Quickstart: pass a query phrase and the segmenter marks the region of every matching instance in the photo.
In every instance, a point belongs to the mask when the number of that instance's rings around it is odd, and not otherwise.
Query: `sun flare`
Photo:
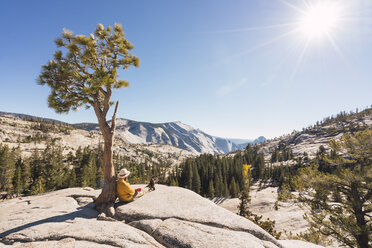
[[[356,12],[358,5],[356,1],[344,0],[277,0],[294,11],[291,17],[285,17],[286,21],[274,23],[264,26],[255,26],[243,28],[219,30],[207,33],[220,34],[224,34],[242,32],[261,31],[280,30],[281,32],[274,31],[275,36],[231,57],[230,60],[243,55],[268,46],[272,44],[280,42],[288,38],[292,38],[292,43],[288,43],[290,48],[290,52],[298,52],[298,57],[293,67],[293,72],[290,77],[291,81],[295,77],[302,63],[306,60],[308,55],[315,49],[327,49],[332,48],[339,56],[345,64],[349,66],[349,63],[340,45],[346,33],[351,30],[351,25],[356,23],[360,19]],[[330,52],[326,51],[323,55]]]
[[[328,34],[338,27],[341,15],[341,10],[340,6],[334,3],[330,2],[321,2],[313,6],[311,6],[304,12],[304,16],[301,18],[300,25],[300,29],[304,34],[310,38],[317,37],[321,37]]]

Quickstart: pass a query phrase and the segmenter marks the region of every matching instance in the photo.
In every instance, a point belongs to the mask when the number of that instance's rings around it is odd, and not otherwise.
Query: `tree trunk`
[[[117,102],[114,113],[112,118],[111,127],[108,124],[106,120],[106,113],[102,112],[102,111],[99,107],[98,101],[94,107],[94,108],[98,121],[100,129],[104,139],[103,169],[104,177],[104,183],[101,194],[99,196],[96,200],[95,205],[96,210],[100,212],[104,212],[108,216],[112,218],[115,212],[113,207],[117,196],[116,189],[116,180],[114,167],[113,160],[113,153],[112,149],[114,137],[114,133],[116,122],[116,115],[118,107],[119,102]]]
[[[357,241],[358,245],[359,248],[368,248],[369,246],[369,232],[367,224],[365,219],[365,215],[363,209],[363,203],[361,200],[361,196],[359,195],[358,188],[356,182],[352,183],[350,188],[352,199],[351,198],[352,206],[356,219],[356,223],[359,228],[359,231],[355,234],[354,235]]]
[[[103,212],[107,215],[111,217],[113,215],[111,207],[112,207],[116,199],[116,180],[113,162],[113,153],[112,148],[113,138],[113,134],[109,134],[110,137],[104,137],[104,146],[103,163],[104,183],[101,194],[99,196],[96,201],[96,208],[99,212]]]

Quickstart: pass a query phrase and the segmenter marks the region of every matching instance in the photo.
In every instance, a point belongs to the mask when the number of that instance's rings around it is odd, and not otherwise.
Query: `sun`
[[[337,28],[338,28],[340,24],[341,14],[341,9],[339,5],[334,2],[327,2],[323,1],[316,4],[317,5],[309,6],[305,11],[304,9],[303,15],[299,23],[299,28],[304,34],[310,38],[316,38],[314,37],[320,38],[325,35],[329,34]]]
[[[286,38],[291,38],[293,42],[289,46],[291,51],[298,52],[298,56],[297,61],[293,67],[293,72],[290,77],[291,82],[294,79],[303,61],[312,49],[317,49],[318,51],[332,47],[334,50],[347,65],[350,65],[339,44],[345,36],[346,32],[350,31],[351,25],[359,20],[358,11],[358,5],[356,1],[348,0],[277,0],[294,11],[294,15],[286,17],[286,22],[273,23],[266,26],[257,26],[242,28],[213,31],[207,33],[224,34],[240,32],[263,31],[269,32],[270,30],[274,30],[275,36],[231,57],[232,59],[265,47],[275,43],[283,41]]]

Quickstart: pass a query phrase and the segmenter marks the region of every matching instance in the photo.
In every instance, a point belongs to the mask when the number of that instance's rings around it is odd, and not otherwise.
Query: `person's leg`
[[[141,197],[145,194],[149,192],[149,188],[147,187],[145,188],[141,188],[141,191],[136,191],[136,193],[133,197],[133,200],[135,200]]]

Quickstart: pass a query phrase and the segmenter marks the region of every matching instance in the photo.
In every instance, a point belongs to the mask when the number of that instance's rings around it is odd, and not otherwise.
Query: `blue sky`
[[[372,0],[335,1],[343,7],[341,16],[332,29],[333,45],[328,37],[319,37],[307,43],[309,38],[293,23],[303,16],[295,7],[307,11],[304,3],[316,5],[317,0],[229,0],[109,1],[26,1],[2,1],[0,11],[0,26],[2,35],[0,41],[0,80],[1,86],[0,111],[23,113],[62,120],[70,123],[83,122],[97,122],[93,110],[82,110],[64,115],[57,114],[47,106],[48,88],[37,85],[35,81],[41,70],[41,65],[49,60],[56,49],[54,41],[65,27],[77,34],[89,34],[93,32],[97,24],[111,25],[121,23],[128,39],[135,45],[134,52],[140,59],[140,66],[121,73],[121,78],[130,81],[130,87],[117,91],[112,98],[120,100],[118,116],[139,121],[156,122],[181,121],[216,136],[238,138],[254,138],[258,136],[275,137],[312,124],[326,116],[369,106],[372,102]]]

